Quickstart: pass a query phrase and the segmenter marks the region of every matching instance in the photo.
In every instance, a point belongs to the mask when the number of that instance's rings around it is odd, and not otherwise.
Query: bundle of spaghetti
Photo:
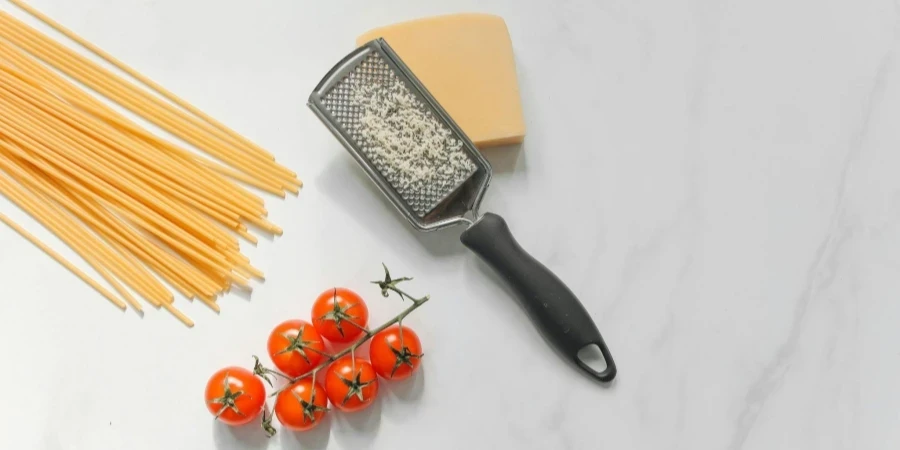
[[[0,193],[62,240],[106,281],[112,292],[2,213],[0,220],[78,276],[120,309],[127,305],[142,314],[141,299],[149,305],[169,311],[189,327],[194,323],[174,306],[173,290],[190,299],[197,299],[218,312],[217,298],[232,288],[250,289],[250,280],[264,277],[241,252],[239,238],[256,245],[257,237],[250,232],[281,234],[282,230],[268,220],[264,202],[250,187],[282,197],[288,192],[297,193],[302,184],[293,172],[277,163],[268,152],[19,0],[11,2],[130,76],[133,82],[67,47],[5,12],[0,11]],[[190,146],[185,147],[152,133],[102,101],[100,96],[155,125]]]

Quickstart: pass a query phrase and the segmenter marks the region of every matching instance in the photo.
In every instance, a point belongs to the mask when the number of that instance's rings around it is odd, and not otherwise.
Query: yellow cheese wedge
[[[498,16],[483,14],[456,14],[421,19],[397,24],[369,31],[356,39],[358,46],[377,38],[383,37],[475,144],[480,148],[521,143],[526,135],[510,35],[504,20]]]

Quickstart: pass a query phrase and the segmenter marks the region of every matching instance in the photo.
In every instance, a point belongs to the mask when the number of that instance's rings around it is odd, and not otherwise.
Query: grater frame
[[[460,224],[470,224],[477,220],[479,207],[492,179],[492,167],[461,129],[393,50],[384,39],[380,38],[367,43],[350,53],[330,70],[309,96],[308,106],[326,126],[363,169],[369,177],[402,215],[417,229],[423,231],[432,231]],[[453,190],[436,206],[423,216],[419,216],[355,143],[349,132],[340,125],[340,121],[324,103],[324,98],[345,78],[373,53],[378,55],[417,98],[423,102],[436,118],[449,128],[453,136],[461,142],[463,150],[476,167],[475,172]]]
[[[594,380],[603,383],[611,382],[617,376],[617,368],[608,347],[588,311],[573,292],[549,269],[524,250],[513,236],[505,220],[496,214],[486,213],[479,215],[478,209],[491,179],[491,166],[453,120],[385,42],[380,39],[368,43],[349,54],[330,71],[310,96],[309,106],[357,161],[373,181],[410,223],[420,230],[428,231],[462,223],[469,225],[460,237],[461,242],[495,270],[516,295],[518,301],[547,342],[565,360]],[[366,142],[361,143],[342,127],[357,129],[353,121],[355,104],[347,99],[342,90],[335,91],[338,100],[326,102],[335,108],[335,115],[331,114],[323,99],[374,52],[383,59],[383,63],[405,86],[429,112],[440,121],[463,143],[462,147],[477,167],[475,172],[453,193],[436,207],[430,202],[431,212],[422,218],[416,215],[414,206],[408,204],[377,169],[375,162],[369,161],[364,153]],[[599,371],[582,359],[582,351],[592,346],[599,348],[607,367]],[[446,195],[443,186],[453,186],[458,178],[437,180],[441,185],[440,196]],[[340,118],[348,118],[350,122],[341,122]]]

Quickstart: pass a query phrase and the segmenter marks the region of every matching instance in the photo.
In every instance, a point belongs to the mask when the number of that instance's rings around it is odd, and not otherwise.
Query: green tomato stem
[[[383,292],[391,291],[400,296],[401,300],[408,299],[413,303],[395,317],[377,328],[371,330],[352,321],[348,321],[365,332],[362,336],[349,346],[336,354],[330,355],[324,352],[316,351],[326,357],[322,362],[307,372],[297,377],[292,378],[284,376],[288,381],[287,385],[274,392],[271,396],[276,396],[281,392],[298,381],[308,377],[314,377],[317,372],[340,358],[349,354],[354,354],[357,349],[375,335],[393,325],[401,323],[407,316],[430,300],[430,296],[427,295],[418,299],[411,296],[396,286],[399,282],[411,280],[408,278],[400,278],[393,281],[390,277],[387,269],[385,266],[386,277],[385,281],[373,282],[380,286]]]

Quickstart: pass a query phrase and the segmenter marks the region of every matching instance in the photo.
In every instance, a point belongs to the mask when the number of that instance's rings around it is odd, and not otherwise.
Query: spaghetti
[[[263,200],[247,188],[251,187],[282,197],[303,187],[295,173],[277,163],[268,152],[36,10],[18,0],[10,2],[132,77],[137,83],[120,76],[54,40],[5,12],[0,11],[0,193],[52,232],[87,262],[114,290],[109,290],[6,216],[0,214],[1,221],[45,252],[118,307],[143,311],[140,299],[156,308],[164,308],[189,327],[194,323],[174,306],[173,290],[190,299],[197,299],[218,313],[217,298],[234,287],[250,290],[250,280],[265,277],[240,251],[239,238],[256,245],[258,233],[281,234],[283,230],[268,220]],[[100,100],[99,96],[109,100],[193,147],[195,152],[151,133]]]

